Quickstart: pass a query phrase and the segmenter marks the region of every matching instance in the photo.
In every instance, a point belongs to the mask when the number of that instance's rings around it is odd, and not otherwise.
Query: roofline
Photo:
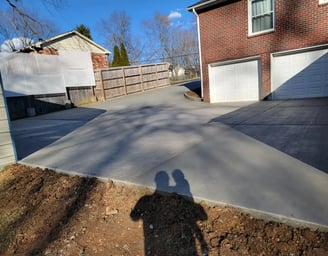
[[[204,7],[209,4],[214,2],[218,0],[209,0],[209,1],[197,4],[192,5],[188,7],[187,8],[188,12],[189,11],[195,10],[200,7]]]
[[[209,1],[202,2],[197,4],[197,3],[188,7],[187,6],[187,10],[191,12],[203,9],[209,7],[213,6],[212,5],[228,2],[230,0],[207,0]]]
[[[101,46],[92,40],[75,30],[71,30],[71,31],[63,33],[48,39],[44,40],[40,42],[35,43],[35,46],[40,46],[41,48],[43,44],[50,43],[53,41],[55,41],[63,37],[65,37],[71,34],[74,34],[80,37],[91,44],[103,51],[104,51],[105,54],[111,54],[111,52],[105,48]]]

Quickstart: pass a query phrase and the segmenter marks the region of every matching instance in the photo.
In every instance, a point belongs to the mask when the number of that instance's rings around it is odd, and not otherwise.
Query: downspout
[[[197,19],[197,26],[198,42],[199,54],[199,58],[200,64],[199,62],[200,68],[200,72],[201,88],[201,99],[203,100],[204,95],[203,94],[203,76],[202,59],[201,49],[200,32],[200,28],[199,17],[194,7],[192,10],[192,11],[195,15]]]

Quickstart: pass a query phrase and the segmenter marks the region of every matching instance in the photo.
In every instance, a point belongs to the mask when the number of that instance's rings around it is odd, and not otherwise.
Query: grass
[[[2,239],[0,239],[0,251],[1,251],[8,246],[16,236],[16,229],[14,228],[10,228],[11,225],[18,221],[22,214],[23,214],[23,210],[19,208],[17,208],[13,210],[4,214],[0,215],[0,232]]]
[[[8,170],[9,169],[11,169],[9,168],[13,165],[12,164],[8,164],[4,166],[0,169],[0,172],[4,172]]]

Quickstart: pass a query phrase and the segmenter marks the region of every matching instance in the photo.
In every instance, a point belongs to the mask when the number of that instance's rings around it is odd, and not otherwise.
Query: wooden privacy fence
[[[96,85],[95,92],[96,96],[99,101],[104,101],[107,99],[125,95],[131,94],[161,87],[166,86],[170,84],[169,75],[169,63],[161,63],[159,64],[150,64],[146,65],[130,66],[115,68],[101,69],[95,70],[95,77]]]

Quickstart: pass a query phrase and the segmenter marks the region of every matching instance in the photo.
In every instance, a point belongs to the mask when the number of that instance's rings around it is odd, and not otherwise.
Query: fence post
[[[98,71],[100,72],[100,83],[102,91],[102,96],[103,94],[104,101],[106,101],[106,97],[104,85],[103,81],[103,77],[102,72],[103,70]]]
[[[159,79],[158,74],[158,64],[155,64],[156,72],[156,81],[158,82]],[[158,85],[155,87],[160,87]]]
[[[168,63],[166,63],[167,71],[167,85],[170,85],[170,69],[169,71],[170,64]]]
[[[142,92],[144,92],[144,83],[143,78],[142,65],[139,65],[140,80]]]
[[[125,95],[127,95],[127,87],[126,83],[125,70],[123,66],[122,68],[122,72],[123,78],[122,76],[123,80],[123,83]]]

